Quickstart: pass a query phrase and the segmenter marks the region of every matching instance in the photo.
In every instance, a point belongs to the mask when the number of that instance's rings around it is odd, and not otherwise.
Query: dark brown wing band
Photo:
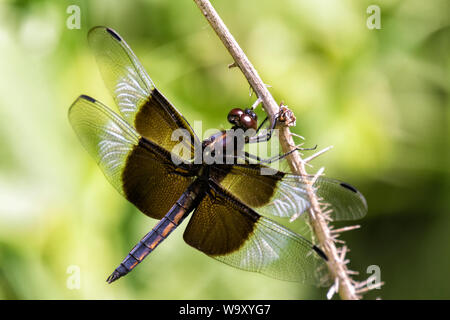
[[[291,217],[296,214],[300,214],[310,207],[307,186],[314,176],[304,176],[285,173],[257,164],[240,164],[225,168],[214,166],[213,178],[224,188],[229,191],[237,198],[249,206],[257,210],[259,214],[281,217]],[[322,176],[317,178],[313,186],[322,203],[329,204],[332,210],[330,216],[335,220],[353,220],[363,218],[367,212],[367,204],[363,195],[355,188],[341,181]]]
[[[180,143],[178,140],[172,141],[173,130],[182,129],[187,139],[183,139],[183,150],[187,154],[182,154],[182,160],[194,159],[194,144],[199,143],[198,139],[189,124],[170,102],[158,91],[140,62],[127,43],[112,29],[103,27],[96,27],[91,29],[88,35],[89,42],[94,53],[105,84],[111,93],[124,119],[136,129],[139,134],[163,147],[170,152]]]
[[[192,181],[192,178],[185,177],[189,172],[188,166],[176,166],[172,163],[170,154],[164,149],[152,142],[140,137],[139,144],[135,146],[128,156],[122,174],[123,190],[126,198],[132,203],[141,211],[152,218],[159,219],[165,216],[172,206],[186,189]]]
[[[135,116],[134,124],[138,133],[160,145],[169,151],[174,151],[175,147],[180,143],[179,137],[184,139],[185,147],[190,155],[182,155],[184,159],[193,159],[195,144],[199,147],[198,141],[195,134],[189,124],[185,119],[170,103],[155,87],[151,92],[149,99],[145,101],[142,105],[138,107],[138,111]],[[175,130],[181,130],[177,133],[173,134]]]
[[[284,280],[306,282],[320,285],[328,279],[322,277],[326,272],[325,257],[322,252],[309,241],[300,235],[260,215],[236,199],[214,183],[210,181],[211,191],[202,201],[194,213],[184,233],[184,239],[190,245],[219,261],[240,269],[253,272],[258,272],[274,278]]]
[[[230,201],[233,197],[217,186],[215,189],[211,188],[210,192],[200,203],[190,220],[184,234],[184,239],[188,244],[209,255],[221,255],[230,253],[239,249],[252,234],[254,227],[260,216],[256,212],[236,201]]]
[[[124,120],[100,102],[88,96],[80,96],[73,104],[69,111],[69,120],[84,147],[96,161],[108,180],[114,187],[140,210],[152,218],[161,219],[185,190],[192,180],[188,173],[191,165],[182,163],[178,166],[173,165],[173,159],[182,162],[164,149],[142,137]]]

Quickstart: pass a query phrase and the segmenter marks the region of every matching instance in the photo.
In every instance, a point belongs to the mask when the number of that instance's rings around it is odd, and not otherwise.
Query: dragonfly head
[[[255,112],[251,109],[247,109],[243,110],[239,108],[233,108],[229,113],[227,119],[228,117],[228,122],[233,125],[237,128],[240,128],[244,130],[251,129],[257,130],[257,116]]]

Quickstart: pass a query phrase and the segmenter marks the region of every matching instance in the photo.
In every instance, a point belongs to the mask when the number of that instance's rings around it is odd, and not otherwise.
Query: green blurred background
[[[78,141],[67,120],[67,110],[77,96],[84,92],[113,107],[112,99],[104,86],[86,39],[87,32],[93,26],[104,25],[115,29],[130,45],[158,87],[190,121],[203,120],[203,129],[227,127],[226,116],[231,106],[248,106],[253,102],[248,85],[240,72],[226,67],[232,60],[192,1],[143,0],[139,1],[0,1],[0,299],[274,299],[325,298],[326,289],[275,280],[228,267],[183,244],[181,227],[133,272],[113,285],[107,285],[105,280],[132,247],[157,222],[141,214],[112,188]],[[350,268],[360,272],[360,279],[367,278],[367,266],[379,265],[385,286],[368,294],[366,298],[380,297],[384,299],[450,298],[450,220],[449,141],[450,9],[448,0],[428,2],[417,0],[402,1],[266,0],[224,0],[212,2],[277,99],[289,105],[298,118],[295,132],[307,138],[306,145],[334,146],[333,150],[315,161],[314,170],[325,166],[327,175],[350,182],[361,190],[369,202],[369,214],[360,222],[362,229],[342,235],[349,247]],[[366,7],[376,3],[381,9],[381,30],[368,30]],[[81,30],[71,30],[66,27],[68,5],[78,5],[81,10]],[[71,277],[72,267],[80,270],[80,289],[70,289]]]

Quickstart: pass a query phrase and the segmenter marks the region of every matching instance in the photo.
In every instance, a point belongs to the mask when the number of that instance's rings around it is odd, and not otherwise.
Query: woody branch
[[[329,271],[335,283],[330,290],[330,293],[338,292],[342,299],[354,300],[362,298],[358,295],[358,282],[354,281],[350,276],[353,272],[347,269],[345,258],[346,248],[338,249],[335,244],[337,236],[336,230],[332,231],[328,223],[329,219],[327,212],[323,212],[321,203],[314,191],[312,184],[310,184],[307,189],[309,201],[311,204],[309,211],[310,221],[316,240],[329,259],[328,264]],[[243,73],[259,100],[261,100],[265,111],[271,119],[279,112],[279,107],[256,70],[230,32],[227,27],[211,4],[208,0],[193,0],[196,4],[226,48],[234,60],[233,66],[237,66]],[[286,158],[291,169],[294,173],[304,176],[308,175],[305,166],[309,160],[311,160],[320,154],[308,158],[303,160],[298,152],[294,152]],[[285,126],[280,128],[280,133],[279,137],[282,150],[286,153],[294,149],[295,145],[289,127]]]

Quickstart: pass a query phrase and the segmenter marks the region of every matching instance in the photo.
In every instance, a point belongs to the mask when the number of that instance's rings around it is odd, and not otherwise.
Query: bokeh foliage
[[[126,202],[109,184],[77,140],[67,120],[67,108],[80,93],[88,94],[113,107],[113,102],[105,88],[86,40],[87,31],[96,24],[112,27],[126,39],[157,85],[189,121],[203,120],[203,129],[227,127],[226,115],[231,106],[247,106],[253,102],[248,85],[238,70],[226,68],[231,59],[192,1],[116,1],[96,0],[90,1],[0,1],[0,298],[19,299],[113,298],[156,299],[259,299],[324,298],[324,290],[276,280],[234,269],[213,260],[184,244],[181,227],[134,272],[112,285],[107,285],[105,279],[131,248],[155,223]],[[333,150],[313,163],[315,170],[325,165],[327,175],[353,183],[365,194],[369,204],[369,214],[361,223],[362,229],[343,235],[350,248],[351,268],[359,271],[364,279],[368,265],[380,265],[384,288],[369,294],[367,298],[450,298],[449,126],[450,24],[448,0],[377,1],[247,0],[228,0],[212,2],[277,99],[288,104],[298,117],[295,132],[307,138],[306,145],[335,146]],[[73,3],[81,7],[81,30],[66,29],[66,8]],[[375,3],[381,7],[381,30],[368,30],[366,7]],[[67,268],[72,265],[80,266],[81,289],[67,289]]]

